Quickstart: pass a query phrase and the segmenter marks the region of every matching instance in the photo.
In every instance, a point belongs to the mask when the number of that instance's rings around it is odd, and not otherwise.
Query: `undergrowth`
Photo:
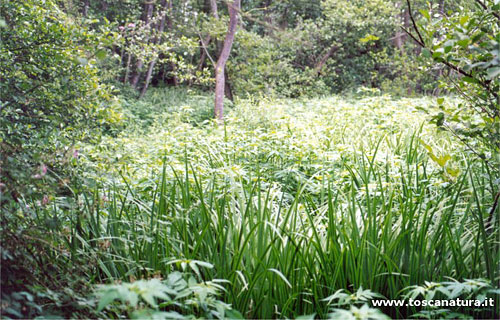
[[[16,211],[33,225],[40,226],[52,221],[52,231],[42,238],[54,247],[45,261],[85,262],[80,275],[89,285],[125,281],[100,288],[98,310],[108,316],[205,317],[294,318],[306,315],[319,318],[344,318],[348,315],[360,318],[460,316],[498,318],[498,260],[498,211],[490,210],[498,187],[498,172],[467,152],[457,139],[427,124],[422,108],[432,108],[433,102],[429,98],[395,100],[385,95],[346,101],[338,97],[305,100],[237,101],[222,127],[205,117],[209,101],[188,93],[172,93],[172,99],[154,90],[144,101],[128,106],[133,124],[117,137],[103,137],[100,145],[79,145],[78,164],[88,192],[75,192],[70,206],[64,198],[55,198],[47,204],[27,203]],[[438,285],[445,287],[465,283],[459,291],[441,290],[435,293],[435,298],[474,297],[495,299],[495,308],[459,308],[451,309],[403,307],[374,309],[369,301],[373,299],[403,299],[417,288],[424,293]],[[146,297],[138,293],[150,290],[154,293]],[[199,101],[188,106],[180,101]]]

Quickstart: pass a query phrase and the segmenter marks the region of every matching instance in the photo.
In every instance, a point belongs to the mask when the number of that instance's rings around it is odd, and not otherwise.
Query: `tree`
[[[233,43],[236,30],[238,23],[238,13],[241,7],[240,0],[235,0],[231,3],[227,3],[230,17],[228,30],[224,42],[223,46],[215,67],[215,78],[216,82],[215,93],[215,116],[218,121],[223,122],[223,107],[225,83],[225,66],[230,54]]]
[[[156,36],[153,40],[153,45],[157,44],[161,39],[164,29],[166,21],[167,9],[167,2],[166,0],[162,0],[162,4],[161,2],[160,7],[164,10],[160,19],[157,30],[158,34]],[[151,78],[154,67],[157,61],[158,57],[154,57],[152,61],[149,64],[149,66],[146,75],[145,82],[143,86],[140,94],[140,98],[142,98],[145,94],[148,88]],[[169,0],[170,5],[172,1],[173,0]]]
[[[143,19],[145,26],[148,26],[152,17],[153,13],[154,2],[152,1],[145,1],[144,6]],[[130,81],[130,84],[135,88],[137,85],[139,81],[144,63],[142,58],[138,58],[136,65],[136,69]],[[149,31],[151,27],[147,28],[146,29],[147,34],[146,36],[146,40],[145,42],[147,43],[149,39]]]

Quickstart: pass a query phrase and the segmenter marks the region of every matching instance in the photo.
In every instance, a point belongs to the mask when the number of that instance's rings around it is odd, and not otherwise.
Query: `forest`
[[[500,319],[500,0],[0,0],[0,319]]]

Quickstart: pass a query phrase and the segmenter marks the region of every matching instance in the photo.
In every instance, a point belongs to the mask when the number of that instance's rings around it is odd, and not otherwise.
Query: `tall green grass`
[[[31,204],[35,211],[34,225],[41,230],[50,225],[49,237],[57,247],[50,251],[50,259],[78,269],[91,284],[167,276],[187,265],[199,280],[226,279],[221,299],[248,318],[293,318],[314,313],[324,319],[332,311],[327,298],[342,289],[349,294],[369,290],[390,299],[402,298],[412,290],[432,290],[445,280],[483,279],[499,289],[499,209],[490,216],[491,206],[498,191],[498,172],[466,152],[461,144],[445,133],[425,124],[426,114],[418,110],[432,108],[431,99],[395,99],[385,96],[348,101],[339,97],[305,100],[241,101],[228,113],[224,127],[208,121],[191,121],[193,115],[202,118],[208,100],[180,91],[163,92],[154,90],[142,101],[130,106],[130,126],[117,136],[104,136],[100,145],[79,145],[80,174],[92,191],[75,194],[67,204],[54,202],[48,207]],[[460,309],[456,311],[478,318],[498,318],[500,302],[496,295],[496,309]],[[402,306],[381,310],[394,318],[407,318],[423,310]],[[214,268],[199,268],[196,261],[209,262]]]
[[[259,166],[244,179],[235,180],[215,174],[198,174],[185,151],[184,170],[173,169],[165,159],[162,171],[151,175],[152,187],[141,190],[125,181],[125,186],[96,189],[94,194],[84,197],[84,211],[73,219],[68,240],[71,255],[93,261],[93,273],[88,277],[98,282],[120,279],[126,280],[151,277],[158,272],[165,276],[176,268],[173,260],[200,260],[212,263],[215,268],[200,270],[204,278],[229,279],[223,299],[247,318],[294,318],[300,315],[316,313],[319,318],[327,317],[328,307],[324,299],[342,288],[353,291],[363,286],[390,299],[401,298],[404,288],[430,281],[438,282],[453,279],[485,278],[495,284],[499,279],[498,228],[488,228],[486,223],[493,192],[487,168],[465,158],[461,162],[462,171],[451,183],[436,185],[434,177],[444,173],[429,169],[433,164],[419,143],[418,132],[406,137],[384,140],[403,160],[398,175],[391,174],[388,162],[376,161],[382,139],[373,143],[370,150],[341,157],[336,164],[302,180],[285,192],[268,181],[271,177]],[[418,310],[406,307],[382,310],[392,317],[406,318]],[[498,315],[498,310],[477,310],[474,316],[488,318]],[[281,159],[267,159],[278,164]]]

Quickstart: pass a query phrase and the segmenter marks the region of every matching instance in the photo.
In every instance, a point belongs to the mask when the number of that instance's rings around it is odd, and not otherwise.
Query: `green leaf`
[[[433,58],[437,58],[441,57],[443,53],[444,49],[443,50],[443,51],[435,51],[432,55]]]
[[[420,9],[419,12],[428,20],[430,20],[430,15],[428,11],[423,9]]]
[[[195,261],[191,261],[189,264],[190,268],[195,272],[196,276],[197,274],[200,278],[201,276],[198,266],[197,268],[197,266]]]
[[[463,48],[466,48],[468,45],[470,40],[471,39],[467,38],[465,39],[464,39],[457,41],[457,44]]]
[[[117,291],[113,289],[111,290],[106,291],[100,299],[97,310],[100,312],[102,310],[108,305],[114,301],[115,300],[119,298],[119,295]]]
[[[437,101],[438,105],[442,105],[444,101],[444,98],[440,97],[442,98],[437,98]]]
[[[154,308],[157,308],[157,306],[156,302],[154,298],[154,293],[152,292],[147,291],[142,293],[141,296],[148,304]]]
[[[241,319],[245,319],[243,315],[237,310],[233,309],[228,309],[230,310],[225,311],[225,318],[228,319],[236,319],[240,320]]]
[[[102,60],[105,58],[106,58],[107,54],[106,50],[102,49],[100,49],[95,52],[95,57],[96,55],[97,59]]]
[[[431,58],[432,55],[431,54],[430,50],[426,48],[423,48],[421,52],[422,55],[427,58]]]
[[[213,267],[213,265],[212,264],[207,262],[195,260],[196,264],[202,267],[209,268],[207,269],[212,269]]]
[[[446,170],[447,173],[453,177],[457,177],[460,173],[460,169],[456,168],[447,167]]]
[[[478,82],[480,81],[475,78],[469,77],[462,77],[462,81],[469,83],[476,84],[480,83]]]
[[[288,280],[286,278],[279,270],[272,268],[270,268],[269,271],[276,273],[291,289],[292,287],[292,286]]]
[[[461,78],[462,81],[473,84],[477,84],[480,82],[476,79],[471,77],[465,76]]]
[[[135,308],[137,306],[138,302],[138,294],[136,292],[128,291],[128,293],[126,299],[130,304],[131,306]]]
[[[444,46],[444,52],[446,53],[450,52],[453,47],[455,43],[455,41],[453,40],[449,40],[445,42],[443,46]]]
[[[436,121],[437,126],[442,126],[444,123],[444,112],[443,114],[442,112],[438,114],[437,123]]]
[[[499,76],[500,74],[500,67],[495,67],[493,68],[489,68],[487,71],[486,79],[490,80]]]
[[[369,34],[363,38],[360,38],[360,42],[365,43],[372,41],[375,41],[380,39],[379,37],[371,34]]]
[[[436,159],[436,162],[442,167],[444,167],[446,164],[451,158],[451,156],[449,155],[444,155],[446,156],[442,156]]]
[[[77,60],[78,63],[82,65],[86,65],[88,64],[88,60],[87,59],[82,57],[78,57]]]

